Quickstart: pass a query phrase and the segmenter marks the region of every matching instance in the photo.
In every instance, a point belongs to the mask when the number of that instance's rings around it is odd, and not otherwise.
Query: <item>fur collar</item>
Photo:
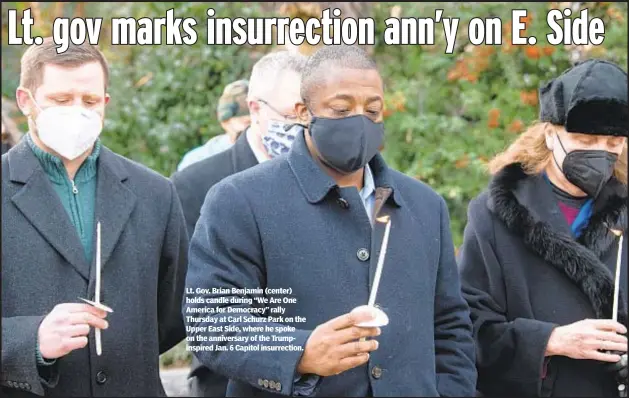
[[[517,162],[504,168],[492,180],[489,186],[489,195],[493,211],[509,230],[521,238],[526,246],[573,281],[588,298],[598,318],[611,318],[613,301],[614,277],[610,271],[600,259],[618,239],[609,231],[609,226],[626,230],[627,210],[627,188],[614,178],[610,181],[595,202],[592,216],[585,230],[576,242],[572,236],[556,230],[545,221],[537,220],[526,206],[519,202],[514,193],[520,182],[529,177]],[[618,319],[624,323],[627,315],[622,299]]]

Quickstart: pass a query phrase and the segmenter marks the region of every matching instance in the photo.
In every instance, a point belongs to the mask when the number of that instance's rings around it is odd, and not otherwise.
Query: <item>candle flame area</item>
[[[614,229],[610,228],[610,230],[614,235],[618,237],[622,235],[622,230]]]
[[[389,221],[390,217],[388,215],[384,215],[386,216],[383,216],[376,218],[377,221],[383,223],[387,223]]]

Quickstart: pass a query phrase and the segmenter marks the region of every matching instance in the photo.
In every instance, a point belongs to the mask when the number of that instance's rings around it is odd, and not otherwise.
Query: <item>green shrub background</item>
[[[461,243],[467,205],[487,184],[486,162],[537,118],[537,86],[566,69],[575,61],[595,57],[611,60],[627,68],[627,3],[595,2],[516,3],[374,3],[367,8],[377,24],[376,45],[371,49],[386,83],[386,143],[384,155],[391,166],[430,185],[444,196],[449,206],[454,243],[458,247]],[[215,106],[224,86],[235,79],[247,78],[255,59],[272,50],[273,46],[205,46],[205,11],[211,7],[217,11],[217,16],[279,16],[278,8],[292,16],[299,16],[304,7],[296,6],[268,8],[252,3],[75,3],[2,2],[2,97],[13,101],[19,80],[19,59],[24,48],[7,45],[7,10],[31,8],[35,16],[34,34],[49,35],[54,16],[105,17],[102,38],[109,38],[109,19],[115,17],[161,17],[172,7],[176,17],[196,17],[199,39],[196,45],[112,46],[102,41],[100,46],[110,62],[111,74],[109,91],[112,97],[107,113],[103,141],[112,149],[169,177],[185,152],[222,132],[215,116]],[[444,9],[443,17],[461,17],[454,54],[446,54],[442,23],[436,25],[434,46],[386,46],[381,39],[385,28],[384,20],[389,17],[434,17],[436,9]],[[571,8],[574,16],[587,7],[591,16],[601,17],[605,24],[605,40],[601,46],[549,46],[544,35],[551,32],[545,21],[549,8]],[[469,43],[466,26],[472,17],[501,17],[504,31],[502,46],[474,46]],[[539,40],[535,46],[510,46],[511,9],[528,9],[526,35],[534,35]],[[181,345],[162,358],[165,364],[185,362],[188,356]],[[14,115],[25,131],[25,120],[19,115]]]

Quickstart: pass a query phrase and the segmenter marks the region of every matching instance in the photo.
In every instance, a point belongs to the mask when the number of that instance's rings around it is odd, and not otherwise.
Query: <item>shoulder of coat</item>
[[[179,189],[199,190],[208,189],[223,179],[233,174],[231,157],[229,155],[229,151],[225,151],[210,157],[194,163],[180,171],[173,173],[170,179],[175,185]]]
[[[101,154],[107,157],[111,168],[119,174],[126,174],[128,183],[133,190],[136,188],[148,188],[153,191],[156,190],[170,190],[171,181],[167,177],[148,167],[138,162],[116,153],[107,148],[103,147]]]
[[[271,183],[276,184],[279,182],[284,181],[294,175],[285,156],[269,160],[227,177],[232,183],[240,188],[248,185],[257,186],[271,184]]]
[[[476,234],[493,239],[495,226],[494,223],[499,221],[496,215],[492,212],[490,195],[488,190],[485,190],[471,200],[468,206],[467,219],[467,224],[470,224],[473,228]]]
[[[393,169],[389,169],[389,172],[394,180],[395,188],[400,191],[405,199],[405,203],[413,203],[414,198],[421,197],[422,206],[426,206],[426,200],[429,200],[429,205],[433,199],[437,205],[443,198],[435,189],[426,183],[418,179],[412,177]]]

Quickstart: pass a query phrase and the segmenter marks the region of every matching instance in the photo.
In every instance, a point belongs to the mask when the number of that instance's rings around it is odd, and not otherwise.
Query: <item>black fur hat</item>
[[[578,63],[544,85],[539,89],[540,107],[539,119],[541,121],[564,126],[567,132],[598,135],[629,136],[629,109],[627,87],[627,73],[614,63],[597,59],[591,59]]]

